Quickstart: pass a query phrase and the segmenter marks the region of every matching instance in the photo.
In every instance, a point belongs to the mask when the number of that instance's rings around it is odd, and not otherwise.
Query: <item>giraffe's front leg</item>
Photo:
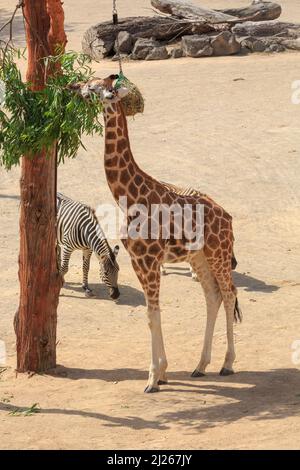
[[[153,393],[159,391],[159,385],[167,383],[166,372],[167,366],[167,362],[163,339],[161,324],[161,319],[159,303],[160,275],[160,268],[158,264],[154,269],[153,265],[150,271],[142,270],[136,262],[132,261],[133,266],[143,288],[145,294],[147,305],[148,324],[150,329],[151,337],[151,362],[149,372],[149,376],[147,385],[145,389],[145,393]]]
[[[165,352],[164,348],[162,332],[161,327],[161,321],[160,310],[158,305],[149,305],[147,313],[149,322],[149,326],[151,334],[151,362],[149,372],[149,376],[147,385],[145,389],[145,393],[151,393],[159,391],[159,385],[167,383],[166,373],[167,365],[167,361]]]

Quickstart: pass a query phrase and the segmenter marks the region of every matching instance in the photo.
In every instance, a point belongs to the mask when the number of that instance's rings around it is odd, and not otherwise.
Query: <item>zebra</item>
[[[187,187],[179,187],[173,184],[160,181],[167,189],[179,195],[184,196],[197,196],[204,197],[207,199],[212,201],[212,199],[207,195],[201,192],[201,191],[189,186]],[[231,261],[232,268],[234,271],[238,264],[234,254]],[[193,281],[198,281],[197,275],[190,266],[191,277],[192,276]],[[163,264],[162,266],[161,264],[161,273],[162,275],[166,275],[166,269]]]
[[[100,277],[109,290],[110,297],[115,300],[119,297],[118,280],[119,267],[116,258],[120,248],[117,244],[112,250],[96,217],[95,212],[91,207],[73,200],[58,192],[57,197],[57,231],[58,253],[58,266],[63,279],[68,271],[70,258],[73,251],[80,249],[83,253],[83,278],[82,287],[87,297],[92,296],[92,292],[88,285],[88,276],[90,264],[90,259],[93,252],[95,253],[99,261],[100,267]]]

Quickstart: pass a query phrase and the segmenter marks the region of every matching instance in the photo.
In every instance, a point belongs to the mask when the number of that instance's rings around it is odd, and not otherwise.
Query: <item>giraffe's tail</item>
[[[231,259],[231,264],[232,270],[235,270],[237,266],[238,263],[235,257],[234,252]]]
[[[243,317],[242,312],[239,306],[238,299],[236,298],[234,310],[234,320],[236,323],[239,322],[241,323]]]

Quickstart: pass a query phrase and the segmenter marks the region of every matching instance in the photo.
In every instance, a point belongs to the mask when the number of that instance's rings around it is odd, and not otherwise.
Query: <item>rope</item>
[[[113,6],[112,13],[113,23],[115,27],[116,35],[116,53],[118,60],[119,66],[120,76],[122,75],[123,77],[122,63],[122,59],[121,59],[119,42],[118,33],[118,17],[117,6],[116,4],[117,0],[113,0]]]

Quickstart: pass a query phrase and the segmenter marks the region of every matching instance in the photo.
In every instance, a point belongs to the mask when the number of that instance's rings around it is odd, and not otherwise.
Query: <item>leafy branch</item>
[[[82,137],[84,133],[91,135],[95,133],[102,135],[103,128],[99,120],[99,116],[102,110],[102,105],[95,95],[88,101],[83,100],[78,94],[71,92],[69,88],[71,84],[81,81],[87,81],[93,75],[89,64],[90,60],[87,56],[73,52],[63,53],[45,58],[45,68],[50,67],[55,71],[55,65],[59,64],[59,72],[50,74],[46,85],[42,90],[34,91],[30,89],[30,84],[22,81],[21,73],[16,63],[16,54],[10,50],[2,60],[0,72],[0,77],[5,87],[5,99],[0,108],[0,163],[9,170],[13,165],[18,165],[22,156],[30,158],[44,150],[48,153],[56,143],[57,147],[58,162],[64,162],[64,158],[75,158],[78,148],[82,145]],[[17,58],[21,55],[19,50]]]

